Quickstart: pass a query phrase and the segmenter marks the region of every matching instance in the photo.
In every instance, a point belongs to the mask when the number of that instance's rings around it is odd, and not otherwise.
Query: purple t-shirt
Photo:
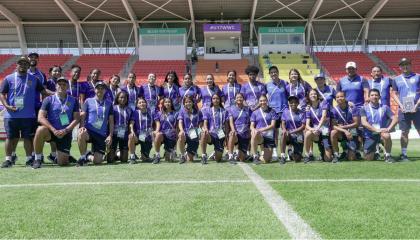
[[[56,87],[57,79],[51,78],[47,80],[46,84],[46,88],[51,91],[54,92],[56,92]]]
[[[79,112],[79,105],[78,101],[74,97],[67,95],[67,98],[65,100],[59,99],[56,95],[52,95],[45,98],[42,104],[41,109],[47,112],[47,118],[50,123],[54,128],[58,130],[65,129],[73,120],[73,112]],[[68,120],[68,124],[62,125],[60,119],[60,114],[64,111],[67,116]]]
[[[201,111],[193,111],[193,114],[190,116],[185,108],[182,108],[179,113],[178,116],[178,120],[182,120],[183,122],[184,133],[185,131],[186,133],[189,129],[194,128],[198,128],[200,124],[203,120],[203,117]]]
[[[138,109],[136,109],[131,115],[131,121],[134,121],[134,130],[137,135],[140,135],[140,133],[146,133],[146,141],[152,141],[152,137],[151,134],[154,117],[151,111],[147,110],[147,111],[143,113]]]
[[[266,86],[262,83],[258,81],[256,81],[254,85],[249,82],[242,85],[240,92],[244,95],[247,105],[251,107],[258,105],[259,98],[261,95],[265,95],[267,93],[266,88]]]
[[[174,140],[177,138],[177,133],[176,128],[177,130],[178,117],[178,113],[174,111],[167,113],[162,112],[160,111],[155,114],[154,120],[160,122],[160,132],[161,132],[168,138]]]
[[[179,91],[179,87],[175,85],[172,85],[172,87],[169,87],[167,84],[166,86],[162,86],[163,91],[163,95],[165,98],[169,98],[171,99],[175,109],[177,112],[181,107],[181,99]]]
[[[134,111],[136,108],[136,102],[137,98],[142,96],[140,88],[136,87],[137,86],[131,87],[130,87],[127,85],[122,88],[122,90],[126,91],[128,95],[128,106]]]
[[[109,130],[108,125],[109,116],[113,115],[112,104],[111,102],[105,99],[102,101],[98,101],[95,96],[94,98],[90,98],[86,99],[82,107],[82,112],[86,112],[85,125],[86,129],[94,132],[104,137],[108,135]],[[97,124],[101,122],[103,124]]]
[[[145,99],[146,99],[147,103],[149,109],[153,111],[157,108],[158,102],[159,97],[162,97],[163,96],[163,92],[161,87],[155,85],[153,86],[149,86],[149,84],[145,84],[140,87],[140,92],[142,92]]]
[[[286,108],[283,112],[281,118],[282,121],[286,123],[285,124],[286,130],[294,130],[299,128],[303,125],[305,124],[306,118],[305,113],[302,111],[298,109],[297,113],[292,111],[288,108]]]
[[[234,84],[232,87],[230,83],[227,84],[222,87],[222,90],[224,97],[225,102],[224,105],[226,107],[235,105],[235,98],[236,94],[240,92],[241,88],[241,85],[237,83],[234,83]]]
[[[313,88],[306,82],[303,83],[299,82],[295,85],[292,85],[290,82],[286,87],[287,96],[294,96],[298,97],[299,101],[299,105],[302,107],[306,106],[306,100],[305,98],[306,94]]]
[[[115,128],[114,126],[115,129],[120,126],[124,126],[127,127],[131,118],[132,111],[131,110],[129,107],[126,107],[120,108],[119,105],[113,105],[114,124]]]
[[[310,119],[311,123],[311,126],[317,126],[322,117],[322,112],[325,110],[327,110],[327,119],[323,125],[329,127],[329,106],[328,102],[324,100],[325,101],[323,101],[319,103],[317,108],[314,108],[311,106],[309,111],[306,112],[306,119]]]
[[[35,72],[31,72],[30,68],[29,70],[28,68],[28,74],[29,74],[39,79],[39,80],[43,86],[46,86],[47,84],[47,80],[46,75],[37,68],[36,67]],[[42,103],[40,94],[41,95],[40,91],[36,91],[35,98],[35,107],[36,109],[40,109]]]
[[[77,99],[79,99],[80,93],[83,93],[83,83],[79,82],[75,82],[69,81],[69,88],[67,92],[70,95],[76,98]]]
[[[250,138],[250,121],[252,112],[248,106],[244,106],[242,109],[235,105],[228,108],[229,115],[229,118],[232,118],[234,122],[235,129],[238,135],[243,138]]]
[[[393,116],[391,109],[387,106],[383,104],[374,105],[370,103],[361,107],[360,112],[360,116],[365,116],[369,124],[374,125],[378,125],[378,128],[384,128],[388,127],[390,123]],[[364,137],[367,138],[371,137],[374,133],[369,130],[366,128],[364,128]]]
[[[210,133],[212,136],[217,138],[218,134],[218,129],[220,129],[224,130],[224,127],[228,117],[228,114],[226,110],[222,108],[215,110],[213,106],[212,108],[206,108],[202,110],[203,118],[203,120],[207,120],[208,124],[208,128]]]
[[[334,119],[338,124],[342,125],[346,125],[354,123],[353,118],[354,117],[358,117],[360,116],[359,111],[356,107],[351,108],[350,106],[346,106],[346,108],[345,109],[341,109],[338,105],[336,106],[331,108],[331,119]]]
[[[196,101],[197,96],[200,97],[201,95],[199,87],[195,86],[197,85],[193,85],[189,87],[187,87],[183,86],[179,88],[179,94],[181,98],[181,105],[185,96],[192,96],[193,99],[195,104],[197,104],[199,101],[200,100]]]
[[[278,120],[278,116],[273,109],[268,109],[270,110],[263,111],[262,108],[255,109],[252,113],[250,121],[255,123],[255,128],[258,129],[264,128],[270,125],[272,120]]]
[[[200,88],[201,97],[202,101],[202,107],[205,108],[209,108],[211,104],[213,95],[216,94],[220,97],[220,98],[222,102],[223,93],[218,86],[215,85],[214,87],[210,87],[206,86]]]

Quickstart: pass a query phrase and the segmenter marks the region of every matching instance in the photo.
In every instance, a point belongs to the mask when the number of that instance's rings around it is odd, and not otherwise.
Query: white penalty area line
[[[50,183],[34,183],[12,184],[0,184],[0,188],[12,188],[35,187],[41,187],[62,186],[81,186],[88,185],[86,186],[95,185],[174,185],[179,184],[183,185],[194,184],[236,184],[253,183],[249,180],[184,180],[162,181],[159,180],[155,181],[118,181],[96,182],[72,182]]]
[[[254,171],[251,167],[244,163],[238,163],[244,172],[255,185],[271,208],[278,219],[285,227],[289,234],[291,238],[296,239],[321,239],[318,233],[313,230],[292,208],[265,180]]]
[[[382,182],[401,183],[420,183],[420,179],[366,179],[359,179],[355,178],[357,179],[287,179],[269,180],[265,180],[265,181],[273,183],[286,183],[291,182],[289,183],[298,182],[307,182],[318,183],[316,182],[324,183],[345,182],[357,182],[378,183]]]

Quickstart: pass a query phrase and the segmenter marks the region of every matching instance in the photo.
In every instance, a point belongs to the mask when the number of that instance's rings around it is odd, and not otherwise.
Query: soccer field
[[[0,238],[253,238],[296,238],[298,232],[306,229],[292,228],[302,220],[315,235],[305,235],[322,238],[420,238],[420,161],[418,161],[420,140],[410,142],[408,156],[414,157],[407,163],[386,164],[382,161],[360,161],[331,164],[318,162],[306,165],[289,163],[281,167],[277,162],[258,166],[244,165],[233,166],[227,163],[214,163],[204,166],[198,163],[180,165],[176,163],[165,163],[154,165],[148,163],[133,165],[123,164],[81,167],[53,167],[48,164],[36,171],[24,166],[23,150],[20,144],[18,164],[12,168],[0,170]],[[394,141],[393,157],[399,155],[399,143]],[[300,218],[296,220],[285,207],[290,206],[290,211]],[[4,151],[0,152],[0,159],[4,160]],[[72,146],[73,153],[77,152],[76,146]],[[254,176],[260,177],[262,181],[256,181]]]

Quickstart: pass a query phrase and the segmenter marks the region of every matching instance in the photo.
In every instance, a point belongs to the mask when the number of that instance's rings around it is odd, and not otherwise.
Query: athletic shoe
[[[206,163],[207,165],[208,161],[207,155],[203,155],[201,158],[201,164],[205,165]]]
[[[128,163],[131,164],[137,164],[136,158],[130,158],[129,160],[128,158]]]
[[[8,160],[7,160],[3,162],[1,166],[1,168],[11,168],[13,165],[12,161]]]
[[[160,157],[156,156],[153,158],[153,160],[152,164],[159,164],[160,162]]]
[[[289,147],[287,151],[289,158],[292,158],[293,154],[293,150],[290,148]]]
[[[33,158],[35,157],[31,157],[31,159],[27,160],[25,164],[27,166],[32,166],[33,163],[35,159]]]
[[[262,163],[261,162],[259,159],[259,156],[257,155],[253,157],[253,163],[254,165],[258,165]]]
[[[342,152],[339,157],[339,160],[342,161],[347,159],[347,153],[346,152]]]
[[[385,156],[384,159],[385,162],[388,163],[395,163],[395,160],[390,156]]]
[[[245,161],[252,162],[253,161],[253,157],[251,155],[247,155],[245,159]]]
[[[42,163],[41,160],[35,160],[32,165],[32,168],[35,169],[41,168]]]
[[[338,157],[334,155],[332,159],[332,163],[339,163]]]
[[[379,153],[377,152],[375,152],[374,156],[374,160],[377,160],[375,161],[380,160],[381,157]]]
[[[314,155],[310,155],[308,158],[308,162],[310,161],[314,162],[312,161],[315,161],[315,159]]]
[[[286,164],[286,157],[284,156],[280,156],[279,162],[281,165]]]
[[[407,156],[408,155],[401,154],[400,157],[400,161],[403,162],[409,162],[410,161]]]
[[[303,161],[305,164],[310,163],[311,159],[310,161],[310,157],[306,156],[303,158]]]
[[[179,164],[184,164],[186,161],[186,156],[185,155],[187,154],[182,154],[180,158]]]
[[[69,162],[72,163],[77,163],[77,161],[73,156],[69,155]]]
[[[84,166],[85,164],[86,162],[87,164],[87,160],[84,158],[80,157],[76,164],[76,166]]]
[[[15,164],[18,159],[17,155],[13,155],[15,156],[11,156],[11,162],[14,166]]]
[[[49,158],[47,159],[53,163],[53,164],[57,164],[57,157],[56,156],[52,156],[51,153],[50,153],[47,158]]]

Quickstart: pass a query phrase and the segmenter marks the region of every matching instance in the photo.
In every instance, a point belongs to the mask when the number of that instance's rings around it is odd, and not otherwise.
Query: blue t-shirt
[[[330,126],[329,121],[329,106],[328,102],[324,100],[325,101],[320,102],[316,108],[313,108],[311,105],[309,111],[306,112],[306,119],[310,119],[311,127],[318,126],[319,123],[322,117],[322,113],[325,109],[327,112],[326,118],[327,116],[327,118],[323,126],[329,127]]]
[[[306,94],[313,88],[306,82],[297,82],[296,86],[290,83],[286,86],[287,97],[288,96],[296,96],[299,100],[299,104],[302,108],[306,106],[306,100],[305,98]]]
[[[85,124],[85,128],[98,134],[105,137],[109,134],[108,122],[109,124],[109,117],[113,115],[113,107],[112,103],[108,100],[104,99],[105,100],[100,101],[95,97],[86,99],[82,107],[82,112],[86,112]]]
[[[243,138],[250,138],[250,121],[252,112],[248,106],[244,106],[242,109],[234,105],[235,106],[231,106],[228,110],[229,115],[228,113],[229,118],[232,118],[234,122],[235,129],[238,135]]]
[[[200,88],[201,97],[202,103],[202,107],[205,108],[209,108],[211,104],[213,95],[216,94],[219,96],[221,101],[222,101],[223,93],[218,86],[214,85],[216,86],[211,87],[205,86]]]
[[[170,98],[176,111],[178,111],[181,107],[181,98],[179,94],[179,87],[174,84],[170,88],[168,84],[167,84],[163,86],[162,85],[164,99],[165,98]]]
[[[266,87],[262,82],[256,81],[253,83],[249,82],[242,85],[240,92],[244,95],[247,105],[252,108],[258,105],[260,96],[267,94]]]
[[[359,108],[364,105],[364,90],[365,88],[369,88],[369,85],[367,81],[357,74],[355,77],[351,78],[347,76],[343,77],[339,82],[337,86],[337,91],[343,91],[345,94],[348,101],[353,103],[355,106]]]
[[[132,87],[131,87],[127,85],[122,88],[122,90],[126,91],[128,95],[128,105],[131,109],[133,111],[137,108],[136,103],[137,98],[141,97],[143,96],[141,91],[139,87],[136,86]]]
[[[227,112],[224,108],[220,108],[216,110],[212,106],[211,108],[207,108],[203,109],[202,108],[203,120],[207,120],[208,126],[206,127],[210,130],[209,131],[212,136],[217,138],[218,129],[220,129],[224,130],[224,126],[226,122],[228,117],[228,113]]]
[[[399,99],[401,103],[403,103],[403,99],[408,96],[412,95],[416,96],[414,102],[415,104],[418,100],[420,96],[420,75],[414,74],[416,73],[412,73],[406,76],[402,74],[396,77],[393,82],[393,90],[398,92],[399,94]]]
[[[348,125],[354,123],[353,118],[355,117],[359,117],[360,115],[358,108],[354,107],[351,107],[347,105],[345,109],[340,108],[338,105],[331,108],[331,119],[333,119],[338,123],[336,124],[344,125]]]
[[[325,85],[323,89],[321,91],[321,89],[317,87],[316,89],[318,92],[322,97],[325,100],[332,106],[334,100],[336,96],[336,90],[331,86]]]
[[[31,75],[39,79],[39,80],[43,86],[46,86],[47,82],[47,80],[46,75],[37,68],[36,67],[35,72],[32,72],[29,68],[27,72]],[[36,109],[40,109],[42,103],[41,100],[41,91],[36,91],[35,100],[35,107]]]
[[[389,126],[393,114],[391,110],[388,106],[381,104],[377,104],[379,105],[375,106],[372,104],[367,104],[360,109],[360,114],[361,116],[365,116],[369,124],[373,126],[374,127],[381,128],[385,128]],[[366,128],[364,128],[364,137],[370,137],[375,134]]]
[[[193,109],[193,114],[190,116],[185,108],[182,108],[179,113],[178,116],[178,120],[182,120],[183,121],[183,125],[184,132],[188,132],[189,129],[195,128],[199,128],[200,124],[203,120],[203,117],[201,111],[194,111]]]
[[[177,130],[178,117],[178,113],[174,111],[166,113],[160,111],[155,114],[155,116],[154,120],[160,122],[160,132],[161,132],[168,138],[174,140],[177,138],[177,133],[176,128]]]
[[[241,85],[237,83],[234,83],[233,87],[229,82],[228,84],[224,85],[222,89],[222,90],[224,97],[225,103],[224,101],[224,106],[226,107],[235,105],[235,98],[236,94],[240,92],[241,88]]]
[[[271,108],[275,110],[275,112],[279,114],[280,113],[286,108],[288,104],[287,99],[287,90],[286,92],[287,83],[283,80],[279,80],[279,83],[275,83],[274,81],[270,82],[266,85],[267,92],[267,96],[269,100],[269,103],[268,103]]]
[[[154,119],[154,115],[150,110],[146,110],[146,112],[141,112],[141,110],[137,109],[131,114],[131,121],[134,121],[134,130],[137,135],[141,135],[139,134],[144,133],[146,134],[146,141],[152,141],[151,130],[152,132],[152,126]]]
[[[369,87],[369,91],[371,89],[376,89],[380,91],[381,99],[381,103],[386,105],[389,106],[390,106],[390,89],[392,85],[392,82],[390,78],[384,77],[385,78],[381,78],[368,80]]]
[[[150,84],[145,84],[140,87],[140,92],[142,92],[144,97],[147,102],[147,105],[149,109],[153,112],[154,112],[158,105],[159,96],[160,97],[164,96],[163,95],[163,91],[161,87],[155,85],[153,86],[148,85]]]
[[[304,112],[298,109],[297,113],[292,111],[288,108],[286,108],[283,112],[281,118],[282,121],[285,122],[285,126],[288,131],[294,130],[299,128],[306,123],[306,117]]]
[[[7,95],[6,101],[8,105],[17,106],[15,101],[16,97],[23,97],[23,108],[18,110],[14,112],[7,110],[4,115],[4,118],[36,118],[36,114],[35,109],[37,105],[36,97],[44,88],[40,80],[36,77],[30,74],[20,75],[16,72],[5,77],[0,87],[0,92]]]
[[[45,98],[40,109],[47,112],[47,118],[50,123],[55,129],[60,130],[65,129],[73,120],[73,113],[79,112],[79,104],[76,98],[69,95],[68,94],[66,99],[61,99],[56,95],[52,95]],[[60,120],[60,116],[63,112],[66,114],[68,119],[68,123],[63,125]]]

